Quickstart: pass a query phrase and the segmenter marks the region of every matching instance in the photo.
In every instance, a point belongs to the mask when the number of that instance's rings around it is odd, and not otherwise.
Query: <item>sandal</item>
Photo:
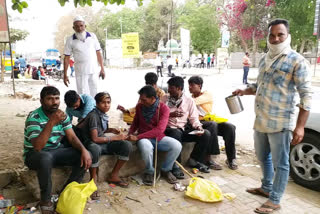
[[[165,177],[166,181],[170,184],[173,184],[178,183],[178,182],[177,178],[173,175],[171,171],[167,171],[167,172],[162,171],[161,174]]]
[[[180,168],[173,168],[172,170],[172,174],[178,179],[184,179],[184,174],[181,170]]]
[[[206,173],[210,173],[209,167],[202,163],[198,162],[196,166],[194,167],[198,169],[199,169],[200,172]]]
[[[230,162],[229,160],[228,162],[228,158],[225,162],[227,164],[228,168],[232,169],[230,170],[234,170],[238,169],[238,165],[235,163],[235,159],[234,159]]]
[[[96,191],[92,193],[90,197],[92,200],[100,200],[100,195],[98,191]]]
[[[252,188],[250,189],[246,189],[246,192],[250,193],[254,195],[258,195],[264,197],[269,198],[269,193],[264,192],[261,188]]]
[[[114,181],[108,180],[108,183],[111,184],[115,184],[117,186],[124,188],[128,188],[129,184],[121,179],[118,181]]]
[[[51,202],[49,203],[47,204],[49,205],[39,205],[40,207],[41,213],[44,214],[54,214],[55,212],[54,204]]]
[[[210,167],[209,168],[213,169],[214,170],[222,170],[222,169],[221,165],[220,165],[214,161],[212,160],[210,160],[206,162],[206,165]]]
[[[262,204],[261,207],[257,208],[254,210],[256,213],[263,214],[267,214],[271,213],[280,209],[281,207],[280,205],[272,206],[266,204]]]

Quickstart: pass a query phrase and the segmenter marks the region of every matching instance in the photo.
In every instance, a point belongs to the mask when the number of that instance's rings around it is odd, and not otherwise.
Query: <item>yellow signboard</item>
[[[122,34],[122,42],[123,58],[138,58],[140,57],[139,46],[139,34],[137,33],[125,33],[127,34]]]

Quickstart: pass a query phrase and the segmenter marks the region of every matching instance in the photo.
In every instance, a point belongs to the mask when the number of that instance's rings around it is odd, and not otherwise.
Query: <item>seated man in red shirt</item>
[[[146,165],[145,171],[143,179],[144,184],[149,185],[153,185],[153,176],[154,172],[153,161],[153,153],[156,142],[158,150],[168,152],[166,158],[163,163],[161,169],[161,173],[170,184],[177,183],[176,177],[172,174],[171,170],[175,161],[181,152],[182,147],[179,141],[173,138],[169,137],[164,134],[168,121],[170,112],[168,107],[163,103],[160,102],[156,94],[154,87],[147,85],[140,89],[139,93],[140,97],[139,102],[136,107],[136,113],[132,124],[129,131],[129,140],[136,141],[142,157]],[[132,135],[137,131],[138,135]]]

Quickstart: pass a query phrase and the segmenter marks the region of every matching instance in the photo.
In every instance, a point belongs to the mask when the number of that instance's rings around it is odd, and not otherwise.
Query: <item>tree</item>
[[[220,35],[219,28],[216,17],[216,7],[214,1],[189,0],[180,9],[180,17],[178,18],[178,22],[181,26],[190,30],[191,39],[193,48],[201,53],[212,53],[217,48],[220,41]]]
[[[175,13],[177,7],[175,3],[171,0],[163,0],[159,1],[152,1],[145,10],[144,12],[143,31],[141,38],[144,42],[141,46],[141,51],[156,51],[158,48],[158,42],[162,39],[165,43],[171,38],[176,37],[179,26],[176,21],[177,19],[177,13]],[[168,39],[168,33],[170,34]],[[170,20],[172,16],[172,21]]]
[[[29,34],[29,32],[24,30],[17,29],[11,28],[10,31],[10,39],[11,43],[14,43],[18,41],[25,40],[25,39]]]
[[[277,7],[275,14],[281,14],[281,18],[284,18],[288,20],[290,24],[290,33],[292,36],[292,46],[296,46],[301,54],[305,50],[306,43],[314,44],[316,41],[316,36],[313,35],[313,25],[315,13],[315,9],[316,1],[314,0],[294,1],[296,0],[276,0]]]
[[[18,41],[24,40],[29,34],[30,33],[24,30],[17,29],[11,28],[10,31],[10,42],[13,43],[17,42]],[[5,67],[2,58],[2,52],[5,51],[6,47],[6,46],[5,42],[4,44],[0,44],[0,50],[1,56],[0,54],[1,71],[1,82],[5,81],[4,80],[4,71]]]
[[[273,11],[275,4],[273,0],[240,0],[236,1],[228,1],[228,3],[218,9],[221,11],[221,18],[220,20],[221,24],[227,26],[233,37],[238,37],[244,50],[244,51],[248,52],[250,44],[252,46],[253,58],[253,65],[256,66],[255,56],[259,42],[260,40],[264,39],[267,33],[267,24]]]
[[[123,5],[125,4],[126,0],[73,0],[74,5],[76,8],[79,4],[82,7],[87,6],[85,5],[92,6],[92,2],[94,1],[103,3],[104,5],[117,3],[118,5],[122,4]],[[31,1],[29,0],[25,1],[21,0],[12,0],[12,9],[14,10],[18,10],[21,14],[23,11],[23,9],[28,7],[28,5],[27,1]],[[56,0],[61,4],[59,5],[64,6],[70,0]],[[144,0],[136,0],[138,5],[141,6],[143,1]]]

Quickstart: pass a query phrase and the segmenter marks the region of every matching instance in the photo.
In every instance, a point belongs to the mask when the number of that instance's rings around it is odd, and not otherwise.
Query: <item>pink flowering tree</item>
[[[275,1],[271,0],[228,0],[224,1],[224,5],[221,5],[218,9],[220,16],[220,25],[227,27],[231,34],[232,40],[240,43],[244,51],[248,53],[251,48],[253,57],[253,64],[255,67],[255,54],[256,54],[259,41],[265,38],[267,33],[267,26],[269,18],[272,12],[275,5]]]

